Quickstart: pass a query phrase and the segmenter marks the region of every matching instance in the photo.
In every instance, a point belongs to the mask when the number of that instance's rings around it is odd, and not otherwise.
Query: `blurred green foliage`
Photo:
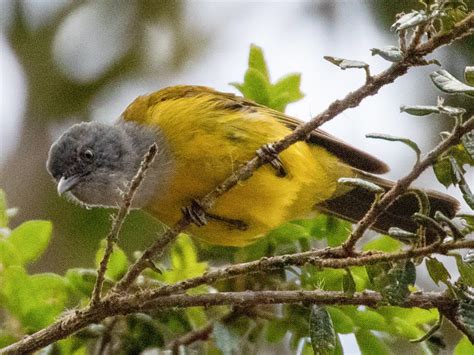
[[[217,319],[208,340],[190,347],[211,354],[250,353],[267,344],[282,343],[286,338],[292,351],[303,353],[342,354],[340,334],[354,334],[362,354],[390,354],[394,342],[406,343],[425,334],[429,325],[436,323],[440,315],[436,310],[410,309],[398,307],[415,290],[416,268],[420,260],[394,263],[388,262],[345,269],[317,268],[311,265],[275,271],[265,276],[248,275],[206,286],[188,292],[208,292],[253,289],[294,289],[343,291],[348,295],[366,290],[379,291],[386,304],[378,309],[350,306],[313,307],[306,305],[260,306],[255,314],[239,314],[229,317],[235,310],[227,307],[154,310],[146,314],[135,314],[90,326],[71,337],[48,347],[43,353],[84,354],[96,351],[106,337],[120,346],[120,353],[137,354],[145,350],[162,348],[181,335],[200,328]],[[8,208],[4,193],[0,189],[0,348],[51,323],[68,309],[88,302],[97,274],[94,268],[70,268],[63,274],[34,272],[31,264],[39,259],[51,244],[52,224],[48,221],[29,220],[12,229],[9,220],[14,211]],[[306,251],[317,245],[337,246],[342,244],[350,233],[351,225],[331,217],[319,216],[312,219],[290,222],[272,231],[264,238],[245,248],[229,248],[201,245],[186,234],[180,235],[158,269],[145,271],[141,286],[171,284],[200,275],[210,269],[209,263],[201,260],[213,259],[220,263],[250,261],[261,257]],[[9,34],[20,58],[27,61],[29,53],[33,53],[34,63],[29,63],[29,76],[46,86],[32,89],[27,124],[37,122],[39,115],[48,120],[61,119],[60,114],[84,111],[90,99],[98,90],[127,72],[133,73],[139,64],[135,56],[140,47],[139,41],[134,41],[129,50],[95,80],[86,84],[74,82],[55,69],[50,72],[51,58],[43,47],[34,45],[35,41],[45,41],[49,46],[62,18],[58,17],[50,26],[32,32],[26,24],[19,4]],[[272,84],[262,49],[252,45],[249,57],[249,66],[242,84],[234,84],[246,97],[283,112],[288,104],[301,98],[300,74],[290,74]],[[86,240],[88,250],[94,250],[96,267],[105,251],[102,243],[96,251],[96,241],[108,231],[107,211],[90,212],[55,201],[49,201],[57,207],[47,210],[77,233],[68,236],[70,245]],[[469,286],[474,286],[474,267],[471,260],[454,255],[461,278],[455,281],[436,258],[427,258],[426,264],[434,284],[442,283],[457,291],[451,295],[458,297]],[[142,233],[155,234],[157,225],[144,215],[139,213],[132,215],[121,237],[121,245],[140,250],[144,248],[134,237]],[[153,21],[164,16],[179,16],[179,3],[165,2],[163,8],[152,1],[136,1],[137,24],[141,19]],[[106,290],[123,275],[134,259],[117,246],[108,265],[105,286]],[[386,236],[379,236],[364,244],[364,251],[398,252],[407,247],[400,241]],[[436,173],[443,184],[458,184],[465,170]],[[466,299],[459,314],[467,325],[474,324],[472,306]],[[413,345],[417,352],[432,353],[439,350],[436,344],[429,342]],[[458,354],[471,353],[474,347],[463,337],[454,352]],[[462,166],[473,162],[466,158],[459,163],[457,147],[439,159],[454,159]],[[60,92],[64,95],[55,99],[61,107],[44,106],[44,102]],[[464,157],[471,152],[472,138],[463,142]],[[63,11],[63,15],[81,8],[80,2]],[[462,218],[469,224],[473,217],[467,215]],[[95,240],[83,239],[90,234]]]

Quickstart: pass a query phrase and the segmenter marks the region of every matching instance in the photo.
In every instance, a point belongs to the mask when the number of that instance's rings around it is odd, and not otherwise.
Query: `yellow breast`
[[[238,166],[254,156],[257,149],[263,144],[275,141],[290,133],[289,129],[265,111],[257,108],[224,108],[214,96],[204,93],[202,95],[173,97],[162,100],[153,95],[140,97],[124,112],[124,118],[148,125],[159,127],[166,138],[175,161],[175,169],[165,191],[159,191],[146,210],[166,224],[171,225],[181,217],[181,207],[189,205],[193,198],[197,199],[208,193],[232,173]],[[247,244],[286,221],[307,216],[315,204],[331,197],[336,188],[337,179],[347,168],[321,147],[298,142],[282,153],[280,157],[288,174],[285,178],[277,177],[272,167],[265,166],[256,171],[250,179],[242,182],[219,198],[210,213],[244,222],[250,227],[245,231],[231,228],[221,222],[210,221],[205,227],[191,227],[192,234],[213,244],[239,246]]]

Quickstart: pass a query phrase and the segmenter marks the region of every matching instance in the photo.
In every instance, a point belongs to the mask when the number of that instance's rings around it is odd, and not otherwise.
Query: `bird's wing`
[[[183,97],[191,97],[201,95],[214,95],[217,105],[222,105],[222,109],[229,109],[243,111],[255,111],[264,112],[270,115],[288,127],[293,130],[304,123],[297,119],[239,96],[229,93],[225,93],[219,92],[207,87],[199,86],[175,86],[160,91],[153,95],[153,104],[163,101]],[[323,147],[347,164],[355,168],[366,172],[380,174],[386,173],[389,169],[387,165],[382,161],[363,151],[352,146],[324,131],[319,129],[314,129],[306,141]]]

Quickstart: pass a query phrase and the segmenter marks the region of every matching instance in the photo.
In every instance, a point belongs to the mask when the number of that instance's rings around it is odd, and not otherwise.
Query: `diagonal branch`
[[[336,100],[324,111],[305,124],[296,129],[293,133],[272,145],[276,153],[280,153],[296,142],[303,140],[315,129],[347,109],[358,106],[362,100],[377,93],[379,89],[395,80],[406,73],[411,66],[419,65],[420,59],[439,47],[450,43],[456,39],[460,39],[472,33],[474,29],[474,11],[462,21],[456,24],[449,33],[438,34],[409,52],[403,59],[378,75],[374,76],[372,80],[349,94],[341,100]],[[165,248],[167,244],[171,241],[192,222],[186,217],[182,217],[171,229],[166,232],[153,244],[143,254],[129,269],[126,274],[117,284],[114,288],[115,291],[123,291],[127,289],[147,266],[147,261],[153,258]],[[261,166],[268,162],[260,156],[256,156],[236,170],[237,171],[204,197],[198,201],[200,206],[205,210],[211,208],[218,197],[235,186],[240,181],[248,178]]]
[[[381,305],[382,297],[377,293],[370,292],[358,293],[350,297],[340,292],[312,291],[273,291],[221,293],[190,296],[185,294],[163,295],[159,292],[165,293],[177,287],[190,288],[203,282],[209,282],[239,274],[246,270],[259,271],[300,262],[305,259],[300,256],[287,255],[256,261],[260,266],[253,269],[244,264],[231,266],[227,271],[210,272],[199,278],[187,280],[182,283],[158,289],[154,291],[144,291],[133,294],[110,293],[100,300],[100,290],[95,292],[98,301],[84,308],[66,315],[51,325],[1,350],[0,353],[22,353],[34,351],[66,337],[89,325],[114,315],[131,313],[156,308],[222,305],[242,305],[286,303],[349,304],[365,305],[373,307]],[[378,75],[374,76],[372,80],[340,100],[336,100],[324,111],[283,139],[273,144],[274,149],[278,154],[299,140],[304,140],[311,131],[347,109],[355,107],[364,99],[377,93],[379,89],[395,80],[406,73],[410,67],[425,64],[422,57],[439,47],[466,36],[473,32],[474,24],[474,13],[470,13],[464,20],[455,25],[449,33],[435,35],[430,39],[407,53],[403,59]],[[329,267],[347,263],[374,262],[378,258],[394,258],[405,258],[437,252],[444,253],[450,250],[465,247],[473,247],[474,241],[460,241],[450,244],[432,245],[427,247],[404,252],[399,255],[363,254],[347,258],[347,249],[341,248],[309,252],[307,262],[318,262],[324,257],[331,257],[332,263]],[[149,261],[159,253],[182,231],[192,222],[186,216],[151,245],[129,269],[126,274],[115,287],[113,291],[125,291],[148,265]],[[251,176],[254,171],[267,162],[265,157],[255,157],[242,166],[230,177],[198,202],[205,209],[212,207],[216,199],[234,186],[240,181]],[[450,299],[443,294],[423,293],[410,295],[404,306],[411,307],[452,309],[457,306],[457,301]],[[394,190],[392,194],[400,193],[405,183],[402,178],[399,190]],[[404,179],[412,181],[409,174]],[[376,210],[373,214],[375,219],[377,214]],[[387,205],[391,201],[387,198]]]
[[[354,247],[356,243],[362,236],[365,231],[376,221],[377,217],[391,205],[401,194],[405,193],[412,182],[425,170],[434,163],[438,157],[450,147],[458,143],[464,134],[474,129],[474,117],[471,117],[468,121],[463,124],[457,125],[447,139],[443,140],[440,144],[430,151],[424,159],[416,163],[411,172],[403,178],[397,181],[393,187],[378,201],[373,204],[362,220],[357,223],[355,229],[344,244],[343,247],[349,254],[353,252]]]

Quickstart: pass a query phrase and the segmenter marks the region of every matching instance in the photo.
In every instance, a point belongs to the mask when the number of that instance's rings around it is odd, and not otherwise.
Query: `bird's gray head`
[[[60,195],[67,194],[69,198],[87,206],[105,206],[116,207],[121,200],[121,194],[137,171],[145,153],[157,138],[156,132],[131,123],[124,123],[117,125],[108,125],[96,122],[90,122],[77,124],[68,129],[50,148],[47,164],[47,170],[57,183],[57,188]],[[140,188],[146,192],[136,195],[134,206],[141,207],[154,191],[159,172],[166,172],[167,161],[161,161],[162,165],[160,168],[152,168],[150,172],[153,177],[147,178]],[[160,159],[165,160],[164,152],[159,152]]]

